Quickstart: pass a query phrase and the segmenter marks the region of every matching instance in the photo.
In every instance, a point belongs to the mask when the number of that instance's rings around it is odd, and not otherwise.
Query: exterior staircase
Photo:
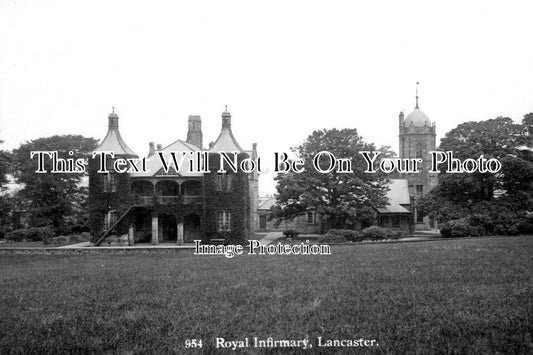
[[[120,221],[121,223],[125,217],[129,214],[131,210],[137,207],[138,206],[130,206],[117,220],[110,228],[105,231],[100,235],[95,243],[94,242],[95,246],[99,246],[100,243],[113,231],[115,227],[119,225]]]

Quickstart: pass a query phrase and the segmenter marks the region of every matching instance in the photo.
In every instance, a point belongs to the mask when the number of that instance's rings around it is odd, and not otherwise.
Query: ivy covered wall
[[[248,239],[249,229],[249,208],[250,204],[248,191],[249,187],[248,174],[238,170],[237,174],[230,170],[229,166],[225,166],[230,183],[226,191],[217,191],[217,187],[218,171],[220,167],[220,161],[218,153],[210,156],[210,164],[209,169],[211,173],[204,176],[204,211],[202,228],[204,241],[213,238],[227,238],[231,244],[236,244],[243,243]],[[231,231],[219,231],[217,226],[218,212],[229,212],[231,215]],[[249,156],[244,153],[238,154],[238,163]]]

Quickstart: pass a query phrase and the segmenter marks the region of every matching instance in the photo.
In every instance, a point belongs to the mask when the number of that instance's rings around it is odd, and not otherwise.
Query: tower
[[[199,148],[202,148],[203,144],[203,137],[201,123],[201,117],[198,115],[190,115],[188,119],[188,129],[186,142],[194,145]]]
[[[421,111],[419,107],[418,82],[417,82],[414,111],[405,117],[402,111],[399,116],[399,154],[401,159],[409,159],[420,158],[422,160],[417,173],[400,174],[400,178],[407,179],[410,197],[414,202],[426,194],[437,185],[437,175],[428,173],[431,167],[431,158],[429,152],[436,150],[436,126],[425,113]],[[421,214],[415,209],[415,220],[417,228],[429,227],[428,221],[424,221]]]
[[[101,166],[99,157],[89,157],[89,193],[90,225],[93,236],[98,236],[101,232],[109,229],[114,226],[122,212],[129,206],[130,198],[130,178],[128,173],[118,173],[113,170],[113,162],[119,158],[138,158],[137,154],[129,147],[121,136],[119,129],[119,116],[115,112],[113,107],[113,112],[108,115],[108,130],[106,136],[94,151],[95,153],[114,152],[114,157],[106,155],[106,165],[108,173],[98,172]]]
[[[238,143],[233,134],[231,126],[231,115],[228,111],[226,105],[225,110],[222,114],[222,122],[220,134],[216,141],[211,145],[209,150],[213,152],[245,152],[248,156],[254,160],[258,158],[257,149],[257,143],[253,144],[252,150],[244,150]],[[247,175],[249,184],[248,188],[249,194],[249,227],[251,231],[255,231],[258,227],[259,219],[257,212],[259,202],[258,172],[255,171]]]
[[[235,138],[232,131],[231,124],[231,115],[228,111],[226,106],[225,110],[222,114],[222,121],[221,130],[219,135],[217,139],[212,146],[210,144],[210,151],[221,152],[240,152],[244,151],[239,144]]]

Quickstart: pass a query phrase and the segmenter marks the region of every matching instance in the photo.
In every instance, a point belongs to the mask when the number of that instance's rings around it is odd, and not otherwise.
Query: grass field
[[[25,241],[23,242],[6,242],[0,243],[0,249],[11,248],[46,248],[50,246],[44,245],[42,241],[36,241],[28,242],[30,241]],[[51,246],[54,247],[56,246]]]
[[[421,353],[531,353],[533,325],[533,237],[511,237],[332,247],[331,256],[238,256],[232,259],[210,256],[195,256],[190,252],[140,253],[81,255],[0,255],[0,353],[96,353],[106,352],[129,353],[184,353],[185,339],[203,339],[203,351],[214,351],[215,337],[237,340],[247,338],[304,339],[307,335],[316,350],[324,352]],[[317,336],[327,339],[375,339],[380,346],[372,348],[317,348]]]

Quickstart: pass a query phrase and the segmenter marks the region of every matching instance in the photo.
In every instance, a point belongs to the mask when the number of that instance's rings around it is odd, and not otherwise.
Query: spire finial
[[[419,83],[417,80],[416,85],[416,105],[415,109],[419,109],[418,98],[419,100],[418,91],[418,87]]]
[[[113,105],[112,109],[112,113],[115,113],[115,108]]]
[[[225,105],[225,112],[229,112],[227,110],[227,105]]]

